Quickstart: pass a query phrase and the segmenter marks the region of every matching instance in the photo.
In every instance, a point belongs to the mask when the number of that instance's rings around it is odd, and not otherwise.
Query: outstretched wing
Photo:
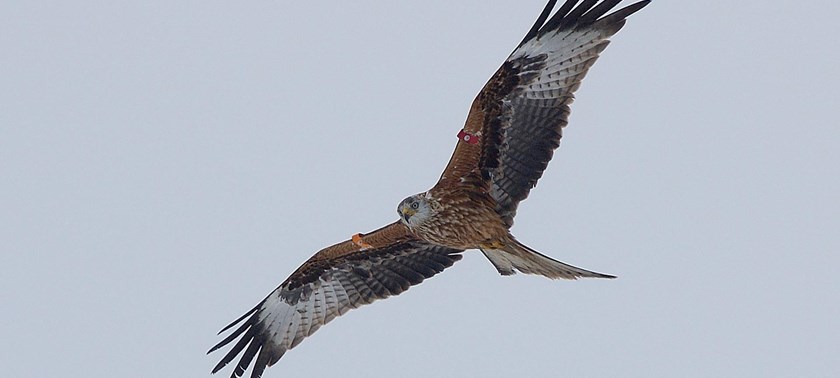
[[[528,34],[487,83],[473,102],[464,128],[459,135],[460,140],[437,186],[475,185],[480,190],[488,191],[497,204],[496,209],[510,228],[519,202],[526,198],[541,176],[559,143],[570,112],[573,95],[586,73],[609,43],[608,39],[624,25],[627,17],[647,5],[649,1],[641,1],[604,16],[622,0],[585,0],[576,7],[578,0],[567,0],[549,20],[548,17],[557,1],[551,0],[547,5]]]
[[[219,334],[239,324],[238,328],[211,349],[210,353],[238,339],[236,343],[213,369],[214,374],[242,354],[230,377],[241,377],[256,356],[251,378],[260,377],[265,369],[279,360],[287,350],[291,349],[326,323],[350,310],[383,298],[398,294],[446,269],[460,259],[462,251],[429,244],[412,237],[402,223],[394,223],[373,232],[324,249],[315,254],[258,305],[222,330]]]

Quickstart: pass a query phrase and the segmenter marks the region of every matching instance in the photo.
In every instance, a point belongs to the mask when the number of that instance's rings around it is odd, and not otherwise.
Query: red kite
[[[519,272],[552,278],[575,279],[579,277],[615,278],[556,261],[520,243],[509,231],[519,203],[526,198],[541,176],[559,143],[569,115],[574,93],[589,69],[609,43],[608,39],[623,27],[627,17],[646,6],[650,1],[641,1],[608,14],[621,0],[583,0],[568,0],[549,18],[557,0],[551,0],[522,41],[485,85],[473,102],[453,155],[438,182],[428,191],[408,197],[398,205],[399,220],[367,234],[356,234],[350,240],[322,249],[304,263],[258,305],[221,331],[240,325],[233,332],[212,348],[211,352],[239,339],[211,372],[216,372],[242,354],[230,377],[240,377],[253,361],[252,377],[260,377],[264,370],[324,324],[354,308],[400,293],[453,265],[466,249],[480,249],[503,276]]]

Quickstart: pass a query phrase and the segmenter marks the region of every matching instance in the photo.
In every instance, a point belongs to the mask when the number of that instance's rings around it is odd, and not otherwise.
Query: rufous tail
[[[544,276],[553,279],[567,279],[574,280],[581,277],[592,278],[617,278],[614,276],[595,272],[580,268],[555,260],[536,251],[511,238],[511,240],[497,249],[489,248],[480,248],[484,254],[502,275],[511,275],[517,272]]]

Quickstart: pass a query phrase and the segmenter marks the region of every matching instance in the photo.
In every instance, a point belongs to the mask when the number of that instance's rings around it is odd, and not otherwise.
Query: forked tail
[[[527,274],[541,275],[553,279],[576,279],[580,277],[605,278],[615,278],[615,276],[590,271],[560,262],[542,254],[522,244],[511,237],[511,241],[499,249],[480,249],[502,275],[511,275],[518,271]]]

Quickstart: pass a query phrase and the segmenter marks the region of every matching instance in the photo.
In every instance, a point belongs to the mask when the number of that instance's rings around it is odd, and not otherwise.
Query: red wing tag
[[[476,135],[470,134],[466,132],[462,129],[458,134],[458,138],[469,144],[477,144],[479,141],[479,137]]]

